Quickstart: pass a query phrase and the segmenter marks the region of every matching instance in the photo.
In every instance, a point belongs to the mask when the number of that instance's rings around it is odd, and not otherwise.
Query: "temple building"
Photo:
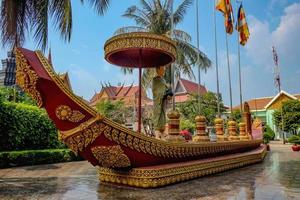
[[[128,86],[121,85],[117,86],[113,86],[109,84],[104,84],[106,85],[102,85],[100,92],[94,94],[94,95],[90,100],[90,106],[95,107],[96,107],[97,103],[101,101],[102,100],[112,100],[110,101],[120,100],[124,102],[125,106],[137,106],[138,103],[139,87],[133,84]],[[148,98],[146,93],[144,89],[142,89],[142,106],[152,104],[152,100]]]
[[[280,138],[281,136],[279,132],[279,128],[274,124],[273,115],[274,111],[280,109],[282,105],[282,102],[289,100],[300,100],[300,94],[290,94],[283,90],[275,96],[267,97],[263,97],[259,98],[251,99],[247,101],[249,105],[251,114],[256,117],[260,119],[263,123],[267,125],[275,132],[276,138]],[[233,110],[238,110],[240,109],[240,105],[233,107]]]
[[[16,63],[15,56],[12,50],[7,53],[7,58],[2,60],[2,69],[0,69],[0,86],[11,86],[15,85],[16,77]]]
[[[70,80],[68,73],[69,72],[66,72],[62,74],[59,74],[59,76],[64,83],[67,88],[71,91],[73,92]]]
[[[206,94],[207,93],[207,89],[202,85],[198,86],[200,85],[196,83],[182,78],[179,78],[175,86],[175,102],[178,103],[182,103],[188,100],[191,95],[193,94],[197,94],[198,92],[198,87],[200,90],[200,95]]]

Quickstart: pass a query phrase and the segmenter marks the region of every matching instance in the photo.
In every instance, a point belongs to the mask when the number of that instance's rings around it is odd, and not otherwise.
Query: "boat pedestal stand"
[[[184,181],[200,177],[225,171],[236,168],[238,168],[263,161],[267,151],[265,145],[261,145],[260,147],[252,151],[221,156],[213,158],[203,159],[192,161],[152,166],[145,167],[133,168],[129,170],[120,170],[102,167],[98,168],[99,179],[102,183],[106,183],[120,185],[142,188],[153,188],[160,187]]]

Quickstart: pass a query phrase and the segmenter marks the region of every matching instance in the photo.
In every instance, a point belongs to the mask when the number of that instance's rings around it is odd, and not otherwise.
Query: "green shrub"
[[[289,139],[288,137],[288,142],[291,143],[296,144],[300,144],[300,136],[298,135],[295,135],[291,136]]]
[[[43,164],[47,164],[60,162],[64,162],[82,160],[82,158],[78,156],[76,156],[73,152],[68,149],[48,149],[46,150],[36,150],[16,151],[4,152],[0,152],[0,168],[4,168],[18,166],[30,165]]]
[[[183,130],[187,130],[191,133],[193,133],[195,131],[196,127],[195,123],[194,123],[187,119],[182,119],[180,122],[180,129]]]
[[[21,103],[3,102],[0,106],[0,151],[20,150],[33,149],[44,149],[65,148],[65,146],[58,140],[57,135],[57,131],[54,125],[48,117],[45,111],[35,106],[28,105]]]
[[[270,140],[274,140],[275,136],[275,132],[267,125],[266,125],[264,133],[268,133],[271,138],[270,139]]]
[[[272,138],[272,134],[271,134],[268,132],[267,132],[263,134],[263,142],[266,144],[268,144]]]

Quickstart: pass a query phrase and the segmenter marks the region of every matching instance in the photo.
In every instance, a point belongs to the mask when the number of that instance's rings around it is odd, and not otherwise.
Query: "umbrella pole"
[[[142,69],[143,68],[139,67],[139,94],[138,101],[139,99],[138,106],[138,132],[141,132],[141,90],[142,86],[141,85],[141,75]]]
[[[141,89],[142,87],[141,81],[142,71],[142,65],[141,67],[142,61],[142,51],[140,48],[139,52],[140,56],[139,54],[140,61],[139,72],[139,89],[138,104],[138,131],[140,134],[141,130],[141,101],[142,93],[141,95],[142,91]]]

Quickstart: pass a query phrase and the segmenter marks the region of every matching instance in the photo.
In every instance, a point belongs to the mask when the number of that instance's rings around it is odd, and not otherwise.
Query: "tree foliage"
[[[275,125],[279,128],[281,129],[282,127],[282,116],[283,118],[283,130],[291,133],[296,134],[298,129],[300,128],[300,101],[298,100],[289,100],[282,103],[282,110],[278,110],[273,113],[273,117]]]
[[[134,5],[128,8],[123,15],[125,17],[134,20],[137,26],[123,27],[117,30],[115,34],[119,34],[123,33],[141,31],[149,32],[161,35],[170,36],[171,32],[172,22],[171,24],[172,18],[172,0],[149,0],[151,1],[140,0],[141,7]],[[192,38],[188,33],[182,30],[176,29],[176,26],[183,21],[185,15],[189,8],[192,4],[194,0],[183,0],[174,11],[174,25],[173,38],[176,43],[176,49],[177,53],[176,60],[174,66],[176,76],[179,76],[181,72],[186,75],[191,79],[195,78],[194,77],[192,66],[195,64],[205,70],[211,67],[211,62],[205,54],[192,45],[190,43]],[[151,69],[145,69],[143,75],[142,81],[145,88],[149,88],[151,84],[152,80],[155,75],[155,70]],[[167,82],[170,82],[171,78],[170,73],[171,69],[169,66],[167,69],[166,78]],[[124,72],[132,72],[132,69],[128,69]]]
[[[197,95],[193,95],[185,102],[177,105],[177,108],[182,115],[182,118],[190,120],[190,122],[195,123],[195,117],[200,114],[201,115],[205,116],[207,119],[207,123],[208,125],[212,125],[214,124],[214,120],[217,114],[217,103],[218,103],[216,94],[212,92],[207,92],[207,93],[200,96],[200,112],[199,110],[198,97]],[[221,98],[220,99],[220,104],[221,112],[225,111]]]
[[[238,108],[237,110],[233,110],[233,111],[230,117],[232,117],[230,118],[238,123],[240,123],[242,120],[242,113]]]
[[[96,110],[100,113],[109,118],[119,123],[123,124],[125,123],[127,118],[131,116],[133,112],[133,108],[129,107],[125,107],[124,102],[120,100],[113,101],[104,99],[104,100],[99,101],[96,106]]]
[[[0,10],[0,27],[2,27],[1,35],[2,45],[8,45],[11,47],[18,46],[22,46],[28,36],[32,35],[37,43],[44,51],[47,46],[48,40],[48,36],[50,21],[55,29],[58,30],[62,39],[66,41],[70,41],[72,33],[73,20],[72,13],[72,0],[2,0]],[[103,15],[106,10],[107,10],[110,0],[80,0],[81,3],[88,2],[95,10],[98,14]]]
[[[0,101],[5,101],[18,103],[22,103],[30,105],[36,105],[36,102],[30,97],[25,93],[23,92],[18,88],[12,87],[0,87]]]

